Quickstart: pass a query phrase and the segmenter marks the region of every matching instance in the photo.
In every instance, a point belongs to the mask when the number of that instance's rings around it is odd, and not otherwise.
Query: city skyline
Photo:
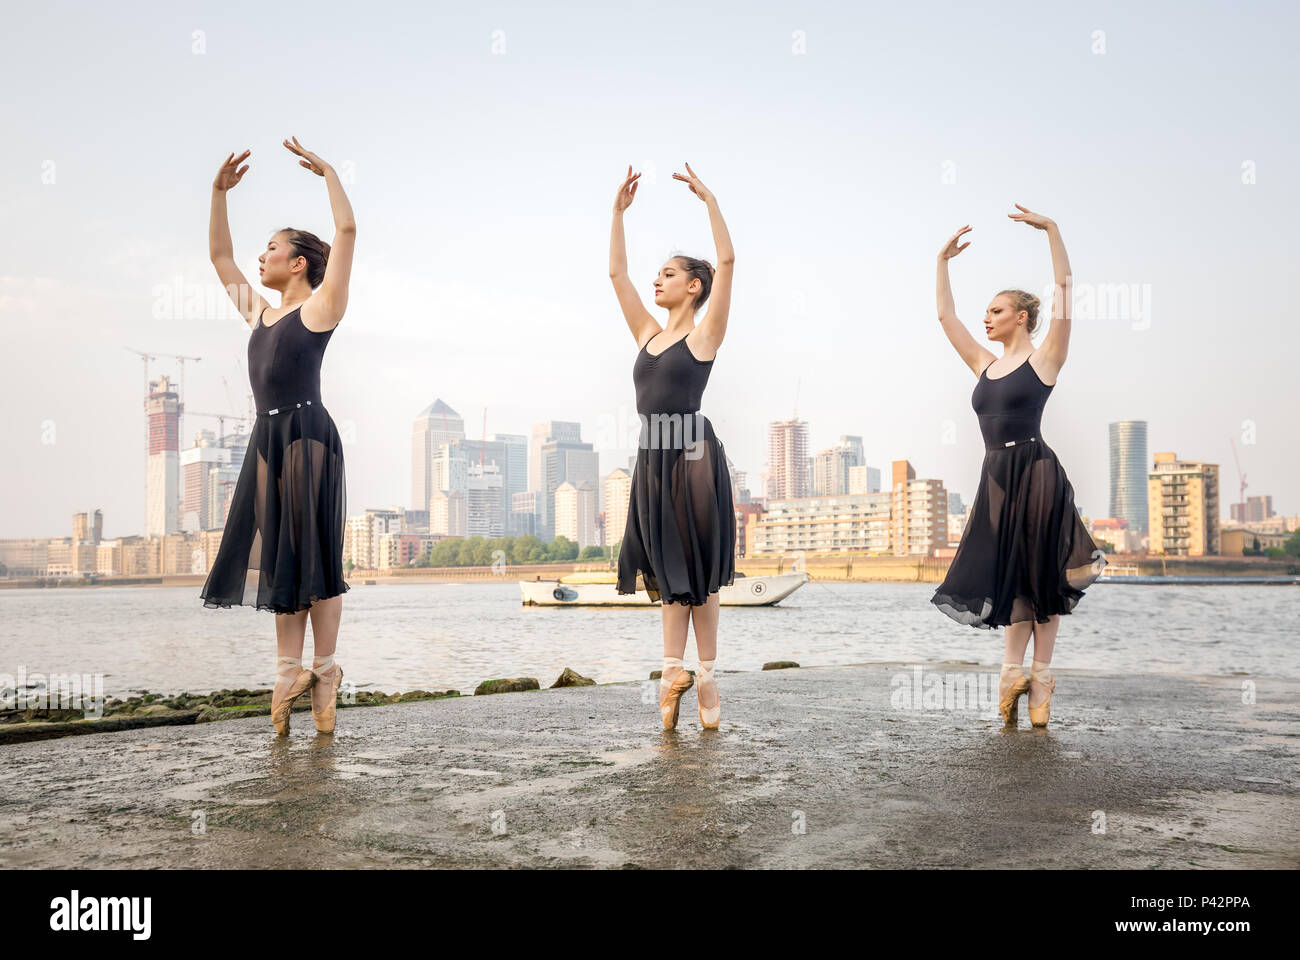
[[[435,464],[449,454],[466,453],[477,456],[481,453],[514,484],[525,479],[516,458],[523,456],[526,462],[526,490],[530,495],[544,492],[533,487],[540,482],[537,472],[537,459],[531,451],[545,448],[540,439],[546,438],[553,449],[558,444],[548,434],[555,426],[562,427],[565,439],[558,447],[582,450],[591,448],[592,444],[582,440],[584,426],[579,422],[547,420],[531,423],[527,433],[512,434],[492,430],[490,439],[466,437],[465,420],[443,397],[437,397],[414,417],[410,459],[406,464],[411,503],[404,500],[359,503],[349,500],[348,513],[351,518],[369,510],[387,510],[392,508],[428,514],[428,501],[415,503],[414,490],[427,480],[429,471],[421,469],[418,450],[423,449],[426,457]],[[773,493],[769,499],[778,500],[824,498],[828,496],[848,496],[871,491],[866,479],[868,474],[875,474],[874,490],[880,491],[879,476],[883,469],[868,462],[860,466],[868,472],[860,475],[860,490],[847,489],[839,494],[813,489],[816,485],[815,473],[819,459],[830,453],[840,453],[846,446],[858,450],[858,457],[865,460],[860,451],[863,445],[861,436],[840,434],[835,442],[825,449],[814,453],[806,453],[813,445],[799,440],[797,449],[805,451],[803,458],[804,476],[792,489],[807,489],[802,493],[793,494]],[[1137,447],[1146,453],[1147,466],[1141,473],[1141,484],[1145,498],[1148,476],[1160,470],[1160,458],[1168,452],[1156,449],[1145,450],[1147,423],[1129,420],[1107,424],[1107,432],[1111,449],[1110,468],[1112,476],[1110,502],[1115,503],[1116,429],[1138,429],[1141,440]],[[159,516],[165,511],[159,499],[156,472],[150,473],[145,488],[147,507],[143,512],[146,522],[138,529],[124,530],[109,525],[105,540],[126,536],[157,536],[161,531],[153,529],[148,520],[149,516]],[[183,518],[185,511],[184,502],[192,485],[181,472],[187,462],[196,463],[201,459],[194,455],[208,448],[181,444],[177,464],[173,466],[178,483],[172,491],[174,518]],[[768,422],[769,456],[780,447],[788,447],[791,431],[805,437],[810,425],[802,418]],[[593,478],[584,474],[579,483],[591,485],[600,505],[597,509],[602,515],[609,510],[603,491],[615,470],[630,474],[631,466],[625,462],[612,464],[607,470],[602,466]],[[439,453],[422,442],[421,418],[439,418],[447,435],[441,439],[451,448]],[[150,424],[150,444],[146,458],[150,471],[154,471],[154,463],[158,458],[156,401],[151,399],[146,402],[143,418]],[[1265,502],[1272,515],[1283,516],[1287,512],[1273,507],[1274,494],[1247,496],[1244,508],[1259,512]],[[1219,497],[1219,519],[1225,525],[1236,524],[1237,500]],[[1092,521],[1104,518],[1130,519],[1122,512],[1104,512],[1090,510],[1080,502],[1080,513]],[[0,530],[0,539],[57,538],[67,535],[59,532],[13,534]],[[225,442],[241,450],[238,458],[242,460],[242,448],[248,437],[238,427],[225,433]],[[175,384],[166,374],[155,380],[151,378],[150,385],[161,389],[168,398],[174,396]],[[73,517],[89,510],[102,517],[107,511],[96,502],[89,507],[74,503]],[[193,432],[193,438],[222,442],[210,428],[198,427]],[[228,455],[222,462],[221,478],[231,485],[239,469],[230,471]],[[935,476],[948,492],[963,500],[962,491],[956,490],[947,478]],[[767,490],[749,489],[753,500],[760,503],[769,497]],[[504,527],[499,536],[514,536],[524,531],[513,530],[509,521],[503,517]],[[506,488],[501,510],[508,516],[511,488]],[[223,523],[202,522],[197,529],[220,530]],[[438,490],[446,487],[446,481],[441,486],[436,483],[424,486],[436,496]],[[539,525],[537,532],[546,540],[553,539],[553,535]],[[592,450],[603,464],[604,455],[612,451]],[[203,516],[210,519],[212,505],[204,505]],[[611,537],[606,529],[607,544],[617,542],[617,532]],[[770,461],[764,464],[763,476],[767,476],[772,467]],[[565,480],[553,480],[551,487],[561,486]],[[906,456],[886,463],[910,461]],[[769,478],[769,485],[775,483],[780,487],[781,481]],[[487,449],[499,449],[500,453],[486,454]],[[472,475],[477,465],[472,463],[469,468]],[[442,469],[445,474],[450,464],[444,463]],[[540,519],[547,515],[540,512],[534,515]],[[842,481],[843,485],[850,486],[846,476]],[[177,519],[176,528],[184,525]],[[472,531],[462,535],[473,536]]]
[[[74,512],[98,505],[114,535],[145,529],[140,350],[204,358],[185,365],[186,403],[194,411],[245,410],[247,335],[206,258],[211,176],[227,153],[251,146],[250,173],[229,198],[236,257],[249,276],[270,232],[292,223],[329,237],[325,191],[279,144],[290,133],[344,172],[359,225],[349,307],[323,361],[323,398],[346,435],[350,503],[401,503],[410,497],[409,417],[439,396],[456,398],[471,435],[520,434],[545,416],[584,424],[604,476],[633,450],[605,440],[634,412],[633,345],[607,277],[610,204],[628,163],[644,172],[637,200],[626,216],[630,275],[644,296],[659,265],[675,250],[713,259],[705,209],[672,175],[687,159],[718,198],[737,249],[731,320],[702,409],[758,497],[770,420],[805,419],[810,453],[861,435],[866,462],[880,468],[901,457],[970,501],[984,452],[969,395],[976,382],[945,341],[934,314],[934,257],[953,229],[970,222],[972,247],[951,267],[958,314],[974,333],[990,295],[1010,285],[1042,293],[1052,274],[1043,236],[1006,218],[1017,201],[1058,221],[1075,271],[1076,311],[1070,356],[1044,414],[1044,436],[1069,472],[1080,508],[1095,518],[1109,511],[1108,423],[1131,418],[1149,423],[1148,450],[1222,465],[1225,490],[1237,490],[1233,442],[1254,494],[1270,494],[1279,514],[1300,514],[1287,361],[1298,353],[1300,332],[1275,302],[1296,276],[1287,210],[1297,208],[1300,146],[1287,129],[1295,7],[1269,4],[1271,31],[1236,9],[1188,3],[1173,18],[1113,3],[1062,11],[1027,4],[999,19],[973,7],[930,18],[916,8],[847,10],[835,3],[745,5],[744,15],[666,2],[657,15],[692,27],[667,39],[635,9],[552,11],[509,2],[490,10],[411,8],[412,29],[378,40],[284,8],[260,9],[255,34],[239,10],[189,11],[154,2],[63,17],[57,8],[25,7],[7,20],[13,48],[0,71],[23,96],[4,106],[8,148],[0,159],[0,202],[17,228],[1,236],[0,326],[7,407],[0,434],[12,466],[0,481],[0,537],[58,536]],[[272,97],[266,65],[306,55],[350,64],[347,83],[308,98]],[[889,38],[925,29],[927,45],[906,52]],[[47,49],[63,52],[60,71],[49,71]],[[223,98],[259,109],[216,111]],[[149,372],[182,378],[170,360]]]

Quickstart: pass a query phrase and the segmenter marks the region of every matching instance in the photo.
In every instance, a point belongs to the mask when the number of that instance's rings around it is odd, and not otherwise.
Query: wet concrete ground
[[[837,867],[1294,868],[1300,865],[1300,682],[1261,678],[1254,682],[1256,703],[1243,704],[1243,677],[1102,676],[1060,671],[1049,728],[1032,730],[1022,704],[1019,729],[1005,730],[996,715],[979,709],[904,709],[890,702],[895,682],[912,689],[911,665],[875,664],[719,675],[724,717],[717,733],[699,729],[694,688],[685,695],[677,732],[659,730],[656,683],[606,685],[340,710],[334,737],[317,736],[308,713],[294,713],[291,737],[276,738],[265,716],[185,727],[154,728],[0,747],[0,866],[113,868],[542,867]],[[996,669],[927,663],[924,675],[975,676],[996,684]]]

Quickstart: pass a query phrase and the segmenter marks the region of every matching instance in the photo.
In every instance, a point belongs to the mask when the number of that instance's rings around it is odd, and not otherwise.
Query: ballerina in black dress
[[[320,371],[324,350],[345,311],[355,239],[355,218],[335,169],[293,140],[283,142],[305,168],[325,179],[336,229],[332,246],[308,232],[288,228],[273,234],[259,260],[261,283],[281,294],[281,307],[273,308],[253,290],[235,262],[226,209],[226,192],[239,183],[249,166],[239,167],[252,151],[227,157],[213,183],[210,228],[210,257],[221,281],[251,329],[248,349],[249,377],[258,411],[219,547],[201,595],[207,608],[247,605],[274,612],[278,651],[277,680],[271,698],[271,717],[277,733],[288,734],[292,703],[309,690],[316,730],[332,734],[342,669],[334,662],[343,593],[349,589],[343,577],[342,554],[346,508],[343,451],[340,435],[320,396]],[[301,665],[308,617],[312,625],[314,657],[310,671]]]
[[[708,418],[699,413],[701,397],[716,353],[724,338],[730,306],[734,250],[716,199],[687,165],[688,177],[675,173],[708,208],[718,259],[716,270],[705,261],[677,255],[662,265],[654,284],[654,304],[669,310],[667,325],[663,328],[645,308],[628,275],[622,215],[634,198],[640,174],[629,168],[614,205],[609,271],[621,308],[639,349],[633,371],[641,428],[626,524],[618,557],[617,592],[635,594],[639,576],[651,600],[662,601],[664,661],[660,687],[660,709],[664,729],[675,728],[681,696],[694,682],[683,664],[689,624],[693,621],[699,659],[698,709],[702,728],[718,729],[721,708],[714,676],[719,612],[719,588],[734,581],[735,518],[731,482],[725,452]],[[708,315],[696,325],[695,312],[711,297]]]
[[[1048,233],[1055,277],[1051,326],[1037,350],[1029,338],[1036,328],[1040,298],[1020,290],[1002,290],[988,305],[984,322],[987,338],[1003,344],[1002,358],[979,345],[957,318],[946,263],[970,244],[957,242],[971,228],[968,224],[951,237],[939,255],[937,292],[939,319],[954,348],[979,379],[972,398],[986,447],[979,486],[956,555],[932,602],[957,622],[981,628],[1005,627],[1005,647],[999,690],[1000,710],[1007,725],[1016,725],[1018,697],[1027,691],[1030,719],[1034,727],[1047,725],[1054,685],[1050,664],[1061,615],[1069,614],[1107,562],[1085,529],[1074,503],[1073,489],[1057,457],[1042,439],[1039,419],[1066,357],[1071,323],[1071,273],[1060,232],[1054,221],[1016,205],[1021,212],[1008,216]],[[1030,677],[1023,675],[1023,658],[1031,635],[1035,643]]]

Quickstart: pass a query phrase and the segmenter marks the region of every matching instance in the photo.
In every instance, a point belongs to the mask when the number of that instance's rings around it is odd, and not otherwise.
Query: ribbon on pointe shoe
[[[332,675],[334,668],[334,659],[333,654],[325,657],[313,657],[313,664],[311,669],[318,679],[328,682],[329,675]]]
[[[698,660],[698,675],[699,687],[697,693],[697,703],[702,727],[710,729],[717,729],[720,717],[720,698],[718,694],[714,671],[716,660]],[[718,701],[711,707],[705,707],[698,699],[699,693],[703,691],[706,683],[712,688],[714,696]]]

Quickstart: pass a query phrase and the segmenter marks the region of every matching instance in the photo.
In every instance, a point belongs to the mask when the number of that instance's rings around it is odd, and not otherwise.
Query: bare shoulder
[[[651,318],[648,323],[641,328],[640,332],[636,337],[638,351],[646,346],[648,342],[660,333],[662,333],[664,328]]]
[[[1054,386],[1063,363],[1053,360],[1041,347],[1032,352],[1026,360],[1040,380],[1046,386]]]
[[[329,315],[321,298],[314,294],[300,305],[300,316],[303,324],[308,330],[321,333],[327,332],[334,329],[342,320],[341,316],[336,319]]]
[[[973,358],[969,365],[973,373],[978,379],[991,364],[997,359],[995,355],[987,349],[982,347],[977,347],[978,351]]]
[[[705,362],[715,359],[717,352],[721,345],[721,338],[714,339],[703,330],[700,324],[686,336],[687,345],[694,357],[698,360]]]

